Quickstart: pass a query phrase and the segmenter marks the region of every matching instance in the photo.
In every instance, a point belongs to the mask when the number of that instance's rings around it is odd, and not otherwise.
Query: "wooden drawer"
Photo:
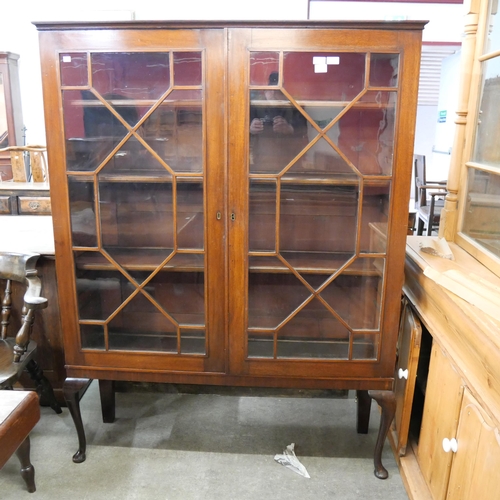
[[[39,197],[19,196],[18,201],[18,213],[21,215],[51,215],[51,202],[49,197]]]
[[[12,212],[12,197],[10,196],[0,196],[0,214],[2,215],[11,214]]]

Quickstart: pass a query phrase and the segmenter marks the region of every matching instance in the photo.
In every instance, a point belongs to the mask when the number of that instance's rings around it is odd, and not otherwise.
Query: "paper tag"
[[[72,60],[70,55],[64,55],[62,58],[62,62],[65,63],[70,63],[71,61]]]

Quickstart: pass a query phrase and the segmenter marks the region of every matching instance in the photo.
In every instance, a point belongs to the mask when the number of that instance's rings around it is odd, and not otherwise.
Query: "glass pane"
[[[102,350],[105,349],[105,340],[104,327],[103,325],[85,324],[80,324],[80,328],[81,346],[84,349],[98,349]]]
[[[249,251],[275,251],[276,225],[276,181],[272,180],[270,181],[250,180],[249,205],[249,228],[248,232],[249,238]]]
[[[279,68],[279,53],[275,52],[251,52],[250,57],[250,85],[276,85]]]
[[[498,127],[498,109],[500,109],[500,55],[481,64],[484,76],[481,101],[477,128],[476,133],[475,148],[472,160],[476,162],[495,167],[500,167],[500,127]]]
[[[202,81],[202,67],[201,52],[176,52],[173,54],[174,66],[174,83],[176,86],[185,85],[201,85]]]
[[[352,359],[377,359],[378,355],[379,335],[363,334],[353,334],[353,338]]]
[[[283,75],[283,86],[295,100],[332,101],[350,101],[359,94],[364,87],[366,58],[366,54],[327,52],[289,52],[284,54]]]
[[[468,191],[465,199],[467,204],[464,212],[463,233],[474,239],[482,246],[500,258],[500,172],[496,174],[471,168],[468,168]]]
[[[203,208],[204,204],[203,189],[203,183],[199,181],[183,179],[183,182],[177,182],[177,242],[178,248],[191,249],[204,249],[204,213]]]
[[[131,136],[115,153],[106,163],[100,172],[99,177],[100,181],[116,179],[134,181],[140,181],[146,178],[151,181],[155,179],[160,180],[172,179],[172,173],[135,137]]]
[[[364,185],[363,196],[362,217],[360,239],[360,251],[367,253],[385,253],[387,242],[386,240],[389,209],[389,201],[391,182],[385,182],[365,181]]]
[[[274,333],[258,332],[248,332],[248,358],[274,358]]]
[[[71,218],[71,225],[73,246],[89,247],[93,247],[97,246],[96,222],[94,196],[94,186],[93,177],[70,176],[68,180],[69,195]]]
[[[292,104],[281,91],[271,90],[251,91],[250,98],[250,173],[278,173],[292,161],[303,149],[309,143],[307,120]]]
[[[160,272],[153,277],[146,285],[144,289],[163,309],[171,317],[178,323],[184,326],[189,325],[196,325],[205,326],[205,320],[204,277],[204,272]]]
[[[124,182],[100,182],[99,186],[102,246],[121,265],[128,269],[133,269],[146,263],[154,269],[170,255],[174,247],[174,231],[172,189],[172,183]]]
[[[88,86],[88,76],[87,53],[64,53],[60,55],[60,61],[61,83],[62,86]]]
[[[498,19],[496,17],[498,14],[497,10],[498,8],[498,3],[493,1],[494,2],[489,2],[490,11],[489,15],[490,15],[488,26],[490,30],[487,30],[488,36],[483,53],[489,53],[500,50],[500,27],[498,23]]]
[[[64,129],[66,141],[66,155],[67,171],[94,171],[126,136],[128,132],[127,128],[92,92],[84,90],[63,91],[63,103]]]
[[[359,189],[357,185],[299,184],[282,184],[280,194],[280,211],[279,250],[283,252],[344,253],[353,254],[356,247],[356,239],[358,200]]]
[[[124,298],[132,292],[135,288],[126,285],[125,279],[121,273],[117,271],[76,270],[76,284],[79,318],[83,320],[106,320],[122,303]]]
[[[141,135],[144,139],[167,165],[177,172],[196,172],[201,173],[203,169],[203,112],[202,101],[203,95],[201,90],[174,90],[144,122],[139,129]]]
[[[104,98],[142,99],[157,99],[167,91],[170,86],[170,66],[168,53],[144,52],[146,53],[95,53],[91,55],[92,69],[92,85]]]
[[[289,168],[283,176],[283,180],[292,181],[301,180],[305,181],[326,179],[333,180],[340,182],[358,182],[359,177],[344,158],[340,155],[328,141],[321,137],[291,168]],[[328,136],[335,135],[338,127],[334,124],[327,133]]]
[[[109,350],[135,350],[167,352],[177,353],[177,326],[173,323],[154,305],[140,292],[111,320],[108,326]]]
[[[249,284],[248,309],[248,324],[249,328],[275,328],[284,320],[311,295],[311,294],[304,284],[294,275],[287,273],[257,272],[250,272],[248,278]],[[275,258],[278,265],[279,261]]]
[[[367,92],[362,99],[346,112],[339,120],[339,132],[337,145],[342,152],[363,175],[391,175],[392,171],[395,128],[395,112],[394,101],[396,94],[392,92]]]
[[[312,358],[335,359],[349,359],[349,332],[327,308],[316,297],[304,307],[278,331],[277,352],[278,358]]]
[[[346,268],[326,289],[322,291],[321,295],[326,301],[352,329],[365,329],[378,330],[380,321],[384,266],[384,259],[368,258],[360,258]]]
[[[181,329],[181,354],[198,354],[202,355],[206,354],[206,345],[205,330],[200,329],[198,330]]]
[[[370,59],[370,86],[377,87],[397,87],[398,83],[399,58],[399,54],[371,54]]]

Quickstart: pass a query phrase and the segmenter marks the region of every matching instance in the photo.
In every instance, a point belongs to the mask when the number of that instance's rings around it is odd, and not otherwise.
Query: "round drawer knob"
[[[38,210],[40,207],[40,203],[35,201],[30,201],[28,205],[31,210]]]

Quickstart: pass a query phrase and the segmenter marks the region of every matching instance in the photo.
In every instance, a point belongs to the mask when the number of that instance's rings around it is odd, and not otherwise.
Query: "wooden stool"
[[[36,490],[34,478],[35,472],[34,468],[30,461],[30,445],[29,434],[40,418],[39,400],[36,392],[26,391],[0,390],[0,468],[2,468],[15,451],[21,463],[21,475],[26,483],[29,492],[32,493]]]

